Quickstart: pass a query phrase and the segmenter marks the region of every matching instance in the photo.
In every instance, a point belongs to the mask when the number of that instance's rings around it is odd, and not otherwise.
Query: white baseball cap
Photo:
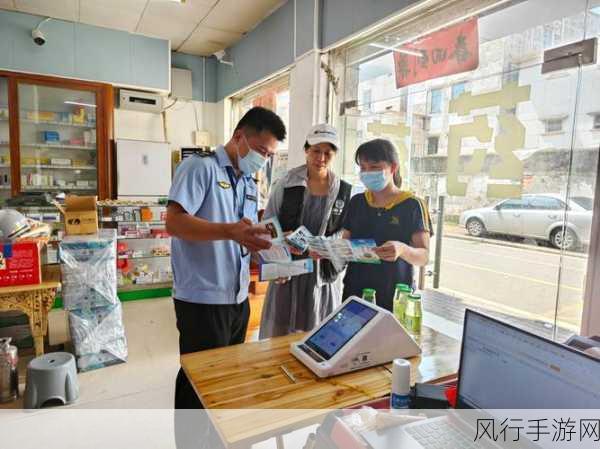
[[[312,127],[307,136],[306,140],[309,145],[316,145],[320,143],[329,143],[337,149],[339,148],[339,142],[337,130],[329,124],[319,124]]]

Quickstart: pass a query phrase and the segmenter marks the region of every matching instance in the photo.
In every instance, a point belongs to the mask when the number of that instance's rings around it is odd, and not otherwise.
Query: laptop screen
[[[372,308],[351,299],[336,315],[332,317],[314,334],[306,341],[306,345],[323,357],[328,360],[334,355],[347,343],[368,323],[377,315],[378,311]]]
[[[494,409],[600,409],[600,361],[563,345],[529,333],[467,309],[465,317],[458,390],[459,407],[467,408]]]

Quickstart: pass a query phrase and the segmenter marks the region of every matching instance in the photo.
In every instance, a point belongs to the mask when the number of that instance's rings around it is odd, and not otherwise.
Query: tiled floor
[[[92,408],[173,408],[174,380],[179,367],[178,337],[172,300],[169,298],[159,299],[123,303],[123,318],[128,341],[129,357],[127,363],[79,374],[80,398],[72,407]],[[51,324],[60,331],[65,325],[63,312],[54,310]],[[25,367],[31,356],[21,359],[21,390],[24,389]],[[12,408],[22,408],[22,400],[8,404]]]

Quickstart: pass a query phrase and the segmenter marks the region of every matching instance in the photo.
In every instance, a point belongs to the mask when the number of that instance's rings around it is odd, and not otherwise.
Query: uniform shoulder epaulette
[[[200,157],[206,157],[215,156],[216,154],[217,153],[213,150],[209,149],[203,149],[194,154]]]

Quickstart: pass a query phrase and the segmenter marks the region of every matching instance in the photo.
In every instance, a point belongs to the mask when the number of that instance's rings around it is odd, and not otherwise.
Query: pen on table
[[[280,368],[289,380],[296,384],[296,379],[294,375],[284,366],[286,365],[280,365]]]

